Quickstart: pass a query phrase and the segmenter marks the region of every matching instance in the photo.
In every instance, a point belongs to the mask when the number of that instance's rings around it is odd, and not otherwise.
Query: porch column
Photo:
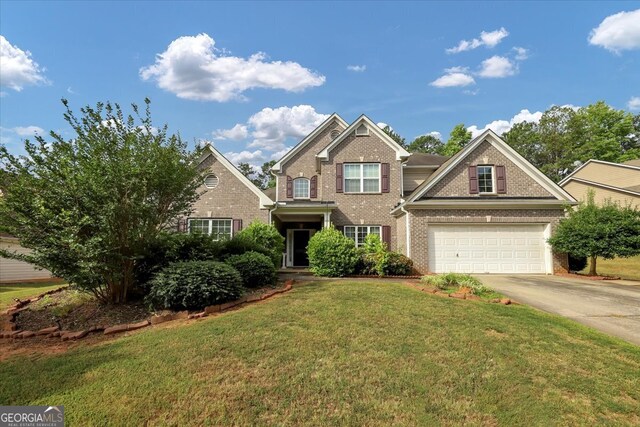
[[[324,212],[324,221],[323,228],[328,228],[331,224],[330,218],[331,216],[331,211],[326,211],[328,212]]]

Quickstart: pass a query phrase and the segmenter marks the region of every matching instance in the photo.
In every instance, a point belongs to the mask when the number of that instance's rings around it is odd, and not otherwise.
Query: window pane
[[[362,246],[364,243],[365,238],[367,234],[367,228],[369,227],[358,227],[357,238],[358,236],[357,245],[358,247]]]
[[[305,178],[299,178],[294,180],[294,198],[309,198],[309,180]]]
[[[484,193],[489,193],[493,192],[493,187],[492,174],[493,168],[490,166],[478,166],[477,171],[478,169],[478,180],[479,192]]]
[[[344,232],[345,236],[355,241],[356,231],[356,227],[350,226],[345,226],[344,228]]]
[[[377,179],[364,179],[363,185],[364,187],[363,191],[366,192],[377,192],[380,190],[379,185],[379,180]]]
[[[381,227],[379,226],[373,226],[369,227],[369,234],[374,234],[380,236],[381,236]]]
[[[199,234],[208,234],[208,220],[192,219],[190,220],[189,221],[189,229],[190,233]]]
[[[363,167],[363,174],[364,178],[378,178],[379,176],[379,172],[380,168],[379,164],[364,164]]]
[[[360,178],[360,174],[361,170],[360,165],[356,164],[345,164],[344,167],[344,177],[347,178]]]
[[[211,234],[215,240],[223,240],[231,238],[231,220],[211,220]]]
[[[360,192],[360,180],[359,178],[357,179],[345,179],[345,192]]]

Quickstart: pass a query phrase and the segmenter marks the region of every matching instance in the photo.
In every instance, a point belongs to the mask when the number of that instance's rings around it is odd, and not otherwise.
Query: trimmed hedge
[[[241,275],[244,286],[248,288],[256,288],[268,285],[273,285],[276,281],[276,270],[270,258],[263,254],[254,251],[250,251],[243,254],[230,256],[225,262],[235,268]]]
[[[332,226],[323,229],[314,234],[310,240],[307,249],[310,271],[319,276],[340,277],[353,274],[359,259],[354,242]]]
[[[150,282],[151,287],[145,301],[154,308],[182,310],[190,310],[201,309],[207,306],[231,301],[240,297],[243,293],[242,278],[239,272],[229,265],[215,261],[190,261],[170,264],[157,273]]]

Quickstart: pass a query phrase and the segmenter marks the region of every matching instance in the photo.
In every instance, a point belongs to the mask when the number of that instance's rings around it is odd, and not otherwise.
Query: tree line
[[[554,106],[544,112],[539,122],[522,122],[515,125],[501,136],[508,144],[551,179],[557,182],[569,174],[580,165],[590,159],[619,162],[640,158],[640,114],[634,115],[623,110],[616,110],[602,101],[583,107],[577,108]],[[451,132],[447,141],[442,141],[432,135],[422,135],[407,144],[405,139],[388,127],[383,130],[407,150],[414,153],[428,153],[451,156],[461,150],[473,137],[462,123],[455,126]]]

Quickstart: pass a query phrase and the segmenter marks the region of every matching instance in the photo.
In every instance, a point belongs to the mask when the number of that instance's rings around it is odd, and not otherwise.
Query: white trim
[[[407,203],[416,201],[420,198],[446,175],[484,141],[488,142],[512,162],[518,166],[539,184],[555,197],[560,200],[571,202],[577,202],[572,196],[558,185],[553,182],[506,143],[496,134],[492,130],[488,129],[470,142],[459,152],[443,165],[445,167],[437,170],[433,175],[422,184],[418,188],[407,201]]]
[[[495,165],[491,164],[479,164],[478,163],[477,168],[486,167],[490,168],[491,174],[491,178],[492,190],[493,191],[487,192],[480,191],[480,174],[481,173],[477,172],[478,188],[478,194],[481,195],[497,195],[496,182],[495,169]]]
[[[206,160],[211,155],[233,174],[237,178],[259,198],[259,208],[263,209],[273,205],[275,202],[260,190],[246,177],[227,159],[217,150],[210,144],[207,144],[204,149],[205,151],[201,157],[199,163],[200,164]],[[210,150],[207,154],[206,150]]]
[[[550,222],[544,226],[543,235],[545,248],[544,249],[545,264],[546,274],[553,274],[554,271],[553,266],[553,257],[552,248],[548,241],[551,236],[552,232],[552,228]]]
[[[305,177],[297,177],[292,180],[293,194],[293,199],[298,200],[309,200],[310,198],[310,179]],[[306,181],[307,185],[306,190],[306,195],[302,196],[296,196],[296,181],[300,182],[305,181]]]
[[[597,163],[605,165],[613,166],[631,169],[640,171],[640,166],[631,165],[616,163],[594,159],[590,159],[564,178],[557,184],[561,186],[571,178],[579,171],[584,168],[591,163]]]
[[[343,119],[336,113],[333,113],[323,122],[315,129],[294,147],[290,150],[277,162],[272,166],[271,170],[277,172],[281,171],[282,167],[292,156],[298,152],[310,142],[326,128],[330,124],[335,120],[337,122],[345,128],[348,128],[348,123]],[[339,135],[336,139],[340,137]]]
[[[567,205],[575,205],[577,202],[570,203],[557,200],[546,199],[502,199],[498,198],[490,199],[474,199],[452,200],[442,199],[432,200],[423,200],[411,203],[407,202],[398,206],[391,211],[391,215],[403,209],[443,209],[447,208],[462,209],[529,209],[533,208],[550,209],[561,209]]]
[[[329,161],[329,153],[338,145],[358,128],[360,124],[366,124],[371,133],[376,135],[384,142],[396,152],[396,160],[402,161],[409,157],[410,153],[408,152],[398,144],[388,135],[382,130],[365,115],[362,115],[350,125],[344,131],[316,156],[319,160]]]
[[[286,267],[307,267],[305,266],[298,266],[294,265],[294,246],[293,248],[294,242],[293,235],[295,231],[309,231],[309,238],[311,238],[316,231],[315,229],[295,229],[291,228],[287,230],[287,234],[286,257],[285,259],[286,263]]]
[[[410,219],[409,212],[403,207],[401,207],[400,210],[405,213],[405,218],[406,226],[405,224],[406,232],[406,256],[410,258],[411,256],[411,246]]]
[[[372,233],[370,231],[372,227],[377,227],[379,230],[379,235],[380,241],[384,243],[382,240],[382,225],[374,225],[376,224],[371,225],[361,224],[363,225],[357,224],[343,225],[343,235],[348,238],[346,231],[347,228],[350,227],[354,228],[354,234],[355,240],[354,240],[356,247],[361,247],[358,244],[358,228],[367,228],[367,232],[365,237]],[[361,246],[364,245],[364,239],[361,244]]]
[[[597,182],[587,180],[579,178],[572,177],[562,185],[568,184],[568,181],[573,181],[583,184],[599,187],[613,191],[625,193],[637,196],[640,196],[640,192],[635,191],[613,186],[608,185]]]
[[[366,126],[367,125],[363,123],[355,129],[355,136],[368,136],[370,135],[369,128]],[[364,132],[361,132],[360,130],[363,126],[364,128]]]
[[[229,221],[229,229],[230,231],[229,238],[233,238],[234,233],[233,230],[233,219],[229,218],[204,217],[203,217],[188,217],[187,220],[187,232],[191,235],[191,221],[208,221],[207,233],[208,237],[212,235],[212,225],[213,221]],[[214,241],[218,241],[221,239],[217,239]]]

